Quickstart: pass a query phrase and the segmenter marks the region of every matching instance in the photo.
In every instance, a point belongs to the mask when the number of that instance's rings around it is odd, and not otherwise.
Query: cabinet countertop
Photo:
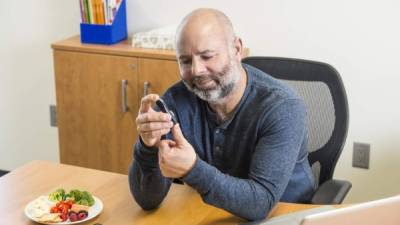
[[[171,60],[176,60],[176,52],[173,50],[151,49],[141,48],[136,48],[131,46],[130,39],[125,40],[112,45],[108,45],[92,44],[81,43],[79,34],[67,39],[53,43],[51,46],[54,50],[63,50],[81,52],[106,54],[111,55],[128,56],[132,57],[153,58]],[[249,49],[244,47],[243,55],[244,57],[249,55]]]
[[[79,34],[67,39],[53,43],[51,46],[54,50],[63,50],[81,52],[106,54],[111,55],[128,56],[133,57],[154,58],[163,59],[176,60],[176,56],[175,51],[171,50],[152,49],[138,48],[132,47],[129,39],[117,43],[112,45],[108,45],[92,44],[81,43]]]

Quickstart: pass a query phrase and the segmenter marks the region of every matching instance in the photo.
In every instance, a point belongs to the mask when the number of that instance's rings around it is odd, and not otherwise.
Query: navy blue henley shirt
[[[176,115],[184,136],[197,152],[197,160],[193,168],[182,180],[187,184],[196,189],[206,203],[219,207],[248,220],[256,220],[265,218],[269,212],[278,201],[295,202],[305,202],[309,201],[314,191],[314,179],[308,161],[306,119],[306,110],[303,102],[299,96],[286,85],[257,69],[248,65],[243,64],[247,74],[247,83],[244,94],[230,119],[222,124],[217,123],[216,115],[210,110],[206,102],[200,99],[186,88],[182,81],[171,87],[162,97],[169,107]],[[156,208],[162,201],[166,195],[171,185],[171,179],[163,177],[158,166],[158,148],[146,148],[139,138],[134,148],[134,159],[129,172],[129,179],[131,191],[135,199],[142,208],[147,210]]]

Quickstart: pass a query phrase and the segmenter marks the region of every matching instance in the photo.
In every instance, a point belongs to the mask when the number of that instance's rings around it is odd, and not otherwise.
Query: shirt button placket
[[[222,154],[221,141],[221,137],[220,133],[221,133],[220,129],[216,129],[214,132],[214,153],[215,159],[218,164],[221,164],[222,162]]]

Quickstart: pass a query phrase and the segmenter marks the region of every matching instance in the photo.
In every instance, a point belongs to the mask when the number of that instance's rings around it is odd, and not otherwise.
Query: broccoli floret
[[[82,205],[91,206],[94,204],[94,200],[92,196],[89,192],[85,191],[80,191],[76,189],[75,190],[71,190],[67,195],[67,199],[69,199],[73,200],[78,204]]]
[[[92,196],[89,192],[85,191],[81,191],[77,189],[74,189],[70,191],[70,192],[66,194],[65,190],[61,188],[60,188],[50,194],[49,195],[49,200],[57,202],[65,200],[73,200],[75,203],[88,206],[93,206],[95,202],[94,198]]]
[[[89,192],[85,191],[81,192],[82,196],[82,200],[86,200],[87,201],[87,205],[90,206],[92,206],[94,203],[95,202],[92,196]]]
[[[81,191],[77,190],[78,189],[74,189],[70,191],[67,195],[67,199],[70,199],[76,201],[74,202],[78,202],[82,197]]]
[[[88,206],[89,206],[89,204],[87,200],[85,199],[82,199],[76,203],[78,204]]]
[[[58,189],[50,194],[49,195],[49,200],[54,201],[61,201],[65,199],[65,190],[61,188]]]

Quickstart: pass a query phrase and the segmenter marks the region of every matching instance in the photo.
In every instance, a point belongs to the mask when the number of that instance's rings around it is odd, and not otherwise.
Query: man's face
[[[213,31],[206,28],[202,29],[183,33],[177,47],[178,58],[180,69],[181,77],[188,89],[195,93],[198,97],[208,102],[217,103],[232,92],[239,79],[240,75],[238,64],[236,60],[232,42],[229,45],[222,31]]]

